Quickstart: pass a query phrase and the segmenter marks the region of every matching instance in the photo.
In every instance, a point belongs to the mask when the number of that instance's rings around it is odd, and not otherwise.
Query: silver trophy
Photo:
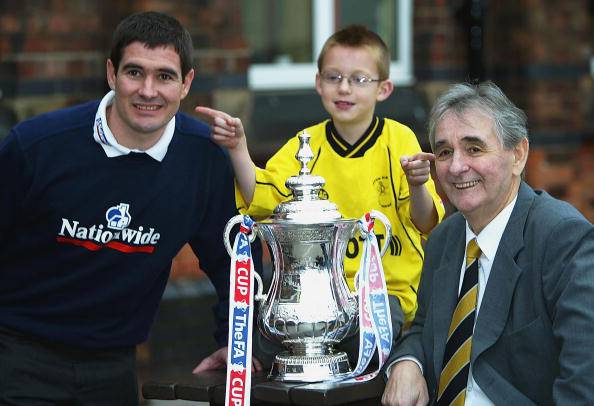
[[[310,135],[303,131],[299,136],[300,144],[296,157],[301,164],[300,175],[290,177],[285,184],[293,193],[292,200],[281,203],[275,209],[271,218],[254,224],[253,230],[268,243],[273,256],[274,270],[271,285],[267,294],[263,296],[261,278],[255,273],[259,288],[254,300],[261,302],[257,326],[266,337],[285,346],[288,350],[278,354],[275,358],[270,376],[274,380],[290,382],[313,382],[339,379],[349,374],[351,370],[346,352],[336,352],[334,346],[346,337],[358,331],[358,305],[357,296],[350,292],[343,272],[343,260],[349,239],[357,232],[357,219],[343,219],[335,204],[318,196],[325,183],[323,177],[311,175],[307,165],[314,155],[309,144]],[[229,241],[229,234],[233,226],[241,221],[241,216],[236,216],[226,225],[224,242],[230,254],[232,250]],[[385,216],[379,215],[385,226],[387,236],[382,251],[383,256],[389,243],[391,226]]]

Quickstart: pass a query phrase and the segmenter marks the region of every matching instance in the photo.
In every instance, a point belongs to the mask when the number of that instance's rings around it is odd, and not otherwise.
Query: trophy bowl
[[[300,134],[300,146],[296,156],[301,165],[300,174],[287,179],[286,185],[293,193],[293,198],[278,205],[269,219],[253,223],[253,232],[267,242],[273,256],[274,270],[270,287],[266,295],[257,294],[255,298],[260,304],[257,322],[261,333],[269,339],[283,345],[287,350],[276,355],[270,375],[273,380],[292,382],[313,382],[340,379],[352,373],[346,353],[336,351],[335,346],[346,337],[357,332],[359,312],[357,296],[349,291],[343,268],[343,262],[348,242],[357,230],[357,219],[343,219],[335,204],[317,196],[326,182],[322,177],[310,175],[307,164],[313,156],[309,143],[309,135],[304,132]],[[243,216],[237,215],[226,224],[224,243],[230,253],[229,234],[232,227],[242,221]],[[259,282],[259,292],[262,285],[259,276],[255,275]],[[388,233],[390,228],[388,223],[385,228]]]
[[[266,337],[285,346],[289,350],[276,355],[270,377],[283,381],[298,381],[309,382],[339,378],[351,372],[346,353],[335,351],[334,346],[348,335],[357,331],[358,310],[356,297],[349,291],[342,267],[342,260],[348,241],[353,234],[356,224],[356,220],[337,220],[332,222],[309,224],[299,224],[281,221],[256,224],[257,233],[268,242],[274,259],[274,272],[270,288],[260,307],[258,326]]]

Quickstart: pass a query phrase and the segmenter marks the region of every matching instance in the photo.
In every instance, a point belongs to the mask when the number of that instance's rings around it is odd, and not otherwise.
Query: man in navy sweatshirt
[[[185,243],[189,243],[219,294],[217,342],[225,346],[229,259],[221,239],[226,221],[236,213],[231,168],[223,151],[209,139],[209,126],[178,111],[181,101],[188,94],[193,78],[191,37],[176,19],[159,13],[145,12],[126,17],[115,30],[110,57],[106,65],[110,91],[103,99],[34,117],[15,126],[0,145],[0,286],[0,405],[59,404],[137,405],[138,399],[134,346],[146,340],[168,278],[172,259]]]

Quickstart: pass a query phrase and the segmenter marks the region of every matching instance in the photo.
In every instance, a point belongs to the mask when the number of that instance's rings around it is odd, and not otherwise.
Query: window
[[[305,1],[283,0],[244,0],[242,4],[243,32],[252,52],[252,63],[248,70],[248,85],[253,90],[313,88],[315,83],[316,65],[317,56],[326,39],[336,30],[353,23],[365,25],[379,34],[391,49],[392,57],[390,77],[397,84],[408,84],[412,82],[412,0],[313,0]]]

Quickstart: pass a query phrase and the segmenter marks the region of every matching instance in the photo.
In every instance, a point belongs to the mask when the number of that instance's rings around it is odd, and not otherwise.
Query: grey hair
[[[433,151],[435,147],[435,134],[436,128],[447,112],[451,111],[458,115],[462,115],[466,111],[470,109],[477,109],[493,119],[495,132],[503,147],[508,150],[513,148],[524,138],[528,139],[527,120],[526,115],[523,111],[513,104],[500,88],[490,81],[478,84],[462,83],[452,85],[442,94],[436,100],[431,110],[429,121],[429,140]]]

